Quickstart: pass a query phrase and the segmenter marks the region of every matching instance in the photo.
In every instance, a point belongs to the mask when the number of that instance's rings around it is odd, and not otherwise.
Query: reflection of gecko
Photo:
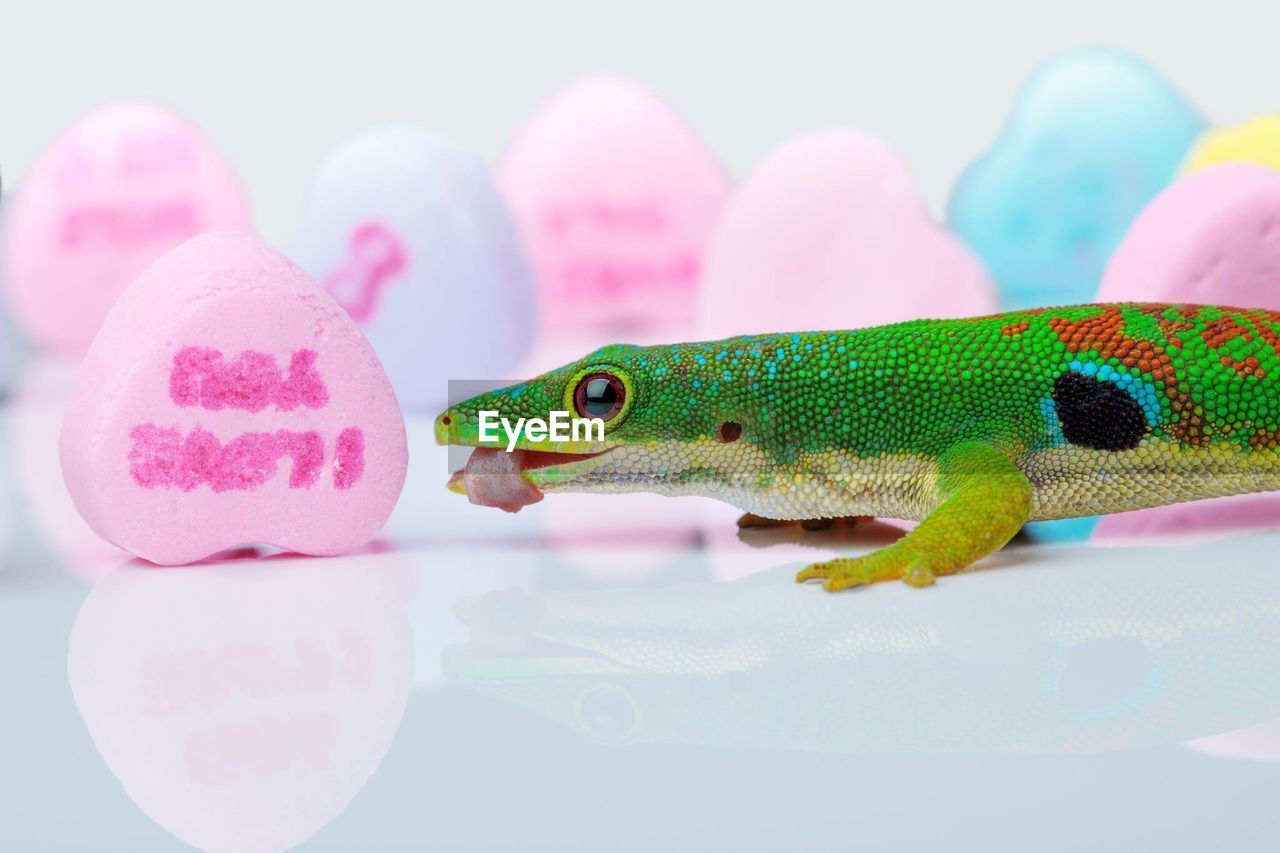
[[[377,305],[381,289],[404,270],[407,263],[407,254],[400,240],[392,230],[379,222],[361,224],[352,234],[349,249],[350,254],[343,264],[324,280],[323,287],[343,306],[356,323],[364,323],[371,317]]]
[[[1280,488],[1280,313],[1204,306],[1126,304],[1054,308],[959,320],[922,320],[863,330],[751,336],[716,342],[645,347],[610,346],[537,379],[467,400],[441,414],[434,429],[439,442],[479,447],[478,412],[492,409],[507,418],[546,418],[557,409],[606,421],[603,441],[535,441],[524,431],[509,457],[493,446],[480,447],[450,485],[478,502],[514,510],[551,490],[711,495],[767,519],[793,520],[875,515],[924,520],[912,533],[890,546],[858,559],[841,558],[808,567],[798,579],[823,579],[829,591],[897,577],[919,586],[958,570],[1003,546],[1026,521],[1115,512],[1202,498]]]
[[[453,606],[470,631],[470,642],[445,648],[443,666],[452,679],[608,742],[690,743],[747,748],[815,749],[856,752],[1095,751],[1165,744],[1255,724],[1280,712],[1280,576],[1264,558],[1280,537],[1269,535],[1145,552],[1151,565],[1137,565],[1131,549],[1053,549],[1042,571],[981,575],[927,601],[886,589],[871,608],[802,593],[786,586],[786,573],[770,572],[727,584],[694,583],[665,588],[531,594],[516,590],[496,592]],[[1212,585],[1202,583],[1206,565],[1218,563]]]

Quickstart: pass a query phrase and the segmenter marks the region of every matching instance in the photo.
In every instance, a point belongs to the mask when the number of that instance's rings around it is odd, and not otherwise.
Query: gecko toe
[[[823,580],[829,577],[835,570],[832,566],[833,561],[829,561],[822,563],[816,563],[809,566],[797,574],[796,579],[796,583],[802,583],[813,580]]]

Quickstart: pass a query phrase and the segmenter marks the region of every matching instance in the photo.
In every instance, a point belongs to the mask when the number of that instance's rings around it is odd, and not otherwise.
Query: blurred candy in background
[[[540,289],[540,327],[545,341],[564,334],[583,341],[580,352],[619,339],[642,343],[686,337],[694,327],[697,286],[707,242],[730,191],[730,179],[713,155],[667,104],[643,87],[623,79],[600,76],[583,79],[554,96],[511,143],[498,169],[498,182],[514,212]]]
[[[405,411],[429,411],[445,406],[448,380],[509,378],[531,346],[536,311],[534,288],[510,212],[495,187],[486,163],[429,133],[406,125],[373,129],[341,145],[322,165],[314,186],[306,219],[291,256],[350,313],[377,352]]]
[[[0,270],[15,323],[42,349],[74,354],[84,352],[116,297],[148,263],[193,235],[210,230],[251,230],[248,198],[236,174],[195,127],[161,107],[141,102],[118,102],[99,107],[66,130],[30,169],[7,206],[0,238]]]
[[[956,317],[993,312],[996,305],[994,290],[979,259],[929,215],[903,160],[884,143],[858,131],[835,131],[802,137],[780,148],[765,159],[736,192],[720,220],[709,247],[702,286],[700,336],[710,338],[784,331],[868,326],[922,317]]]
[[[1228,162],[1251,162],[1280,172],[1280,114],[1264,114],[1240,125],[1210,130],[1199,139],[1183,167],[1184,173],[1192,173],[1216,164]]]
[[[53,562],[71,575],[93,580],[129,558],[125,552],[101,539],[78,512],[63,480],[59,458],[59,431],[75,377],[77,364],[71,359],[37,355],[26,364],[6,406],[9,425],[8,443],[3,451],[11,455],[10,463],[29,520],[23,532],[29,538],[36,538],[55,558]]]
[[[950,198],[947,218],[949,225],[979,253],[997,282],[1004,307],[1012,308],[1092,302],[1108,258],[1141,208],[1172,180],[1205,124],[1193,106],[1155,71],[1135,57],[1115,51],[1092,49],[1067,54],[1041,67],[1025,84],[998,139],[959,179]]]
[[[0,298],[0,398],[11,390],[17,376],[24,349],[18,332],[13,326],[7,307]],[[0,230],[3,230],[3,210],[0,208]],[[4,282],[0,278],[0,289],[4,288]]]
[[[1249,163],[1224,163],[1199,170],[1173,184],[1141,212],[1108,263],[1098,294],[1099,301],[1143,301],[1227,305],[1280,310],[1280,172]]]

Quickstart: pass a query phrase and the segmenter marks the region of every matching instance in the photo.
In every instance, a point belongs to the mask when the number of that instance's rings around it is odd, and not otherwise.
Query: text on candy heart
[[[316,353],[309,349],[296,350],[292,355],[287,375],[281,371],[272,355],[254,351],[245,351],[232,361],[227,361],[218,349],[187,346],[175,355],[169,386],[170,398],[179,407],[197,406],[208,410],[235,409],[258,412],[270,405],[281,411],[291,411],[299,406],[319,409],[329,401],[327,389],[315,369]]]
[[[186,135],[149,130],[121,137],[112,156],[99,157],[94,148],[76,144],[62,154],[55,166],[56,180],[69,191],[82,195],[85,187],[106,185],[117,189],[108,195],[120,198],[142,195],[156,196],[156,181],[161,181],[166,198],[106,203],[87,203],[73,207],[64,213],[58,235],[62,247],[69,251],[100,249],[131,249],[158,242],[174,246],[203,230],[196,200],[188,198],[187,184],[198,168],[199,156]]]
[[[378,305],[382,289],[406,269],[408,261],[408,253],[395,232],[383,223],[371,222],[362,224],[352,231],[349,246],[349,257],[323,281],[323,286],[357,323],[363,324],[373,315]]]
[[[112,249],[126,249],[162,241],[174,245],[196,234],[201,230],[195,208],[188,202],[173,202],[154,205],[88,205],[71,209],[65,214],[58,233],[62,247],[70,251],[107,248]]]
[[[615,296],[640,290],[651,292],[656,288],[685,289],[694,286],[699,274],[698,254],[691,248],[671,249],[663,244],[670,239],[667,214],[661,207],[651,202],[625,203],[583,200],[551,207],[542,218],[542,227],[563,256],[556,273],[560,288],[566,296]]]
[[[128,456],[131,478],[143,488],[177,488],[188,492],[206,483],[216,492],[252,490],[274,477],[282,459],[290,459],[289,488],[309,489],[319,480],[326,458],[324,441],[318,430],[246,432],[224,443],[211,432],[198,425],[185,435],[177,428],[147,423],[136,425],[129,433],[133,443]],[[207,410],[238,409],[256,413],[271,405],[280,411],[291,411],[301,406],[319,410],[329,402],[328,391],[315,367],[316,351],[305,349],[293,351],[288,372],[282,372],[270,354],[246,350],[229,362],[218,349],[186,346],[175,354],[169,385],[170,399],[179,407],[200,407]],[[332,459],[332,483],[336,489],[348,489],[361,479],[364,469],[364,435],[360,427],[347,427],[338,434]]]

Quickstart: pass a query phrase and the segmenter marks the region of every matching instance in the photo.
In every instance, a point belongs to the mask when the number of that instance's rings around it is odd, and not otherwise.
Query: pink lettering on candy
[[[357,323],[364,323],[373,315],[378,305],[382,288],[403,272],[408,264],[408,253],[396,233],[383,223],[363,223],[352,232],[349,247],[350,254],[343,264],[324,280],[323,286]]]
[[[254,490],[276,474],[280,459],[288,457],[292,464],[289,479],[289,488],[309,488],[318,480],[325,458],[323,440],[317,431],[298,432],[279,430],[272,432],[247,432],[223,444],[209,431],[197,426],[185,436],[176,428],[165,428],[152,424],[139,424],[129,434],[134,443],[129,453],[130,473],[136,484],[148,489],[171,488],[191,491],[206,483],[215,492]],[[348,428],[340,435],[334,461],[333,480],[336,488],[349,488],[362,477],[364,465],[364,437],[360,428]]]
[[[173,402],[182,407],[198,406],[207,410],[236,409],[257,412],[272,404],[280,411],[291,411],[299,406],[317,409],[328,403],[328,391],[315,368],[316,352],[309,349],[296,350],[292,355],[287,376],[283,375],[271,354],[247,350],[231,361],[225,361],[222,352],[217,349],[187,346],[175,354],[170,381],[170,395]]]
[[[339,489],[348,489],[361,478],[364,468],[364,438],[361,428],[352,427],[343,430],[337,440],[334,465],[334,486]]]
[[[190,202],[176,201],[152,206],[140,205],[130,207],[101,205],[88,205],[73,209],[65,215],[60,233],[61,242],[69,251],[102,244],[114,247],[132,247],[158,241],[177,243],[199,232],[200,228],[197,213]]]

